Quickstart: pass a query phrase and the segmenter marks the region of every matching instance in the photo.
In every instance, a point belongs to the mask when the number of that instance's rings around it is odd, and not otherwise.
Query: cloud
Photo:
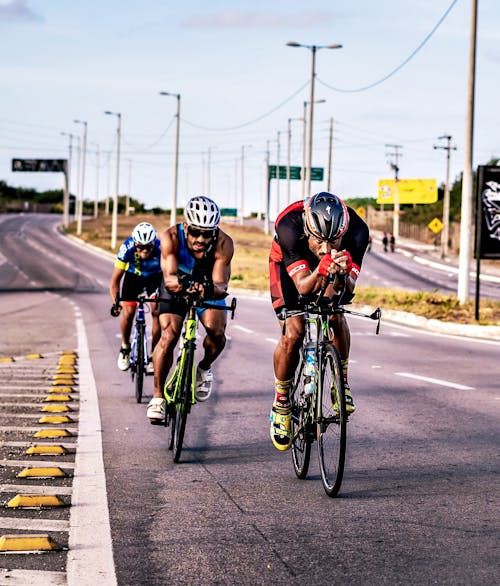
[[[27,4],[27,0],[0,0],[0,22],[5,21],[42,21],[44,17],[42,17],[31,10]]]
[[[183,25],[189,27],[243,28],[279,28],[295,26],[306,27],[320,24],[324,24],[333,20],[334,14],[330,12],[303,13],[291,15],[251,12],[243,12],[229,11],[223,13],[201,16],[195,16],[184,20]]]

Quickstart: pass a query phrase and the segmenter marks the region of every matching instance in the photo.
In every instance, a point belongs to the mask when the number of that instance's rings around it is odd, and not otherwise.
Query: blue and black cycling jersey
[[[136,246],[133,238],[131,236],[123,242],[119,249],[116,261],[114,266],[134,275],[144,277],[150,277],[161,273],[160,257],[161,258],[160,240],[156,237],[152,253],[146,258],[141,258]]]

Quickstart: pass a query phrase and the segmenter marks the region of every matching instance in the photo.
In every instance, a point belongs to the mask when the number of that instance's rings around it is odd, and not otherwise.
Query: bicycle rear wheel
[[[298,478],[303,479],[306,477],[309,466],[312,440],[310,434],[311,423],[309,419],[308,412],[310,397],[304,394],[303,360],[301,359],[299,366],[296,372],[296,377],[291,395],[292,414],[291,421],[292,445],[292,458],[295,472]]]
[[[331,497],[336,496],[341,486],[344,470],[347,433],[347,421],[344,384],[341,360],[337,350],[332,344],[328,343],[322,347],[320,362],[321,381],[318,390],[318,431],[318,451],[319,463],[323,485],[326,493]],[[332,408],[335,402],[335,410]]]
[[[173,419],[175,420],[173,431],[173,460],[175,463],[179,462],[181,454],[186,426],[187,417],[191,407],[192,393],[192,381],[194,354],[194,348],[189,348],[183,370],[179,375],[181,378],[181,393],[178,401],[175,405],[175,411]]]
[[[135,377],[135,395],[137,403],[141,403],[142,399],[144,374],[145,373],[144,358],[145,331],[144,324],[140,323],[137,326],[137,341],[136,354]]]

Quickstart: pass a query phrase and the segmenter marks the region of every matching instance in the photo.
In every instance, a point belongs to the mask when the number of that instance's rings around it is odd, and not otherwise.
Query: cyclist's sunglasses
[[[153,246],[153,244],[144,245],[136,244],[136,249],[139,251],[147,251],[152,250]]]
[[[192,237],[197,238],[201,236],[201,237],[205,239],[209,239],[213,238],[215,234],[215,230],[204,230],[191,227],[188,227],[188,232]]]

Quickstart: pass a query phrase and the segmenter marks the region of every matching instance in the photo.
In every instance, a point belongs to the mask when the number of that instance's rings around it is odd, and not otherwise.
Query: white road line
[[[253,330],[249,329],[239,325],[233,325],[232,327],[235,329],[237,329],[245,333],[254,333]]]
[[[33,519],[12,517],[0,517],[0,527],[5,529],[30,530],[39,532],[42,531],[68,531],[69,527],[69,521],[63,520],[56,520],[42,519],[37,516],[37,517]]]
[[[30,586],[67,586],[66,575],[64,572],[37,570],[3,569],[0,569],[0,580],[7,579],[7,581],[2,581],[1,584],[6,584]]]
[[[75,459],[75,471],[70,519],[69,549],[67,563],[67,581],[69,586],[95,586],[96,584],[117,585],[113,555],[102,447],[101,426],[96,384],[92,368],[84,322],[81,318],[77,318],[76,322],[80,376],[80,393],[82,397],[77,451]],[[79,312],[75,306],[75,314]]]
[[[25,485],[3,484],[1,487],[1,493],[12,493],[30,495],[30,494],[47,496],[48,495],[57,495],[66,496],[72,494],[72,487],[70,486],[35,485]]]
[[[272,338],[265,338],[265,340],[274,344],[276,344],[280,341],[278,339]]]
[[[30,459],[28,460],[0,460],[0,467],[23,467],[21,468],[30,467],[59,467],[63,469],[74,469],[75,465],[73,462],[64,461],[36,460]]]
[[[430,377],[426,377],[410,373],[396,372],[396,375],[417,380],[447,387],[453,388],[459,390],[475,390],[475,388],[468,386],[439,379],[432,378]]]

